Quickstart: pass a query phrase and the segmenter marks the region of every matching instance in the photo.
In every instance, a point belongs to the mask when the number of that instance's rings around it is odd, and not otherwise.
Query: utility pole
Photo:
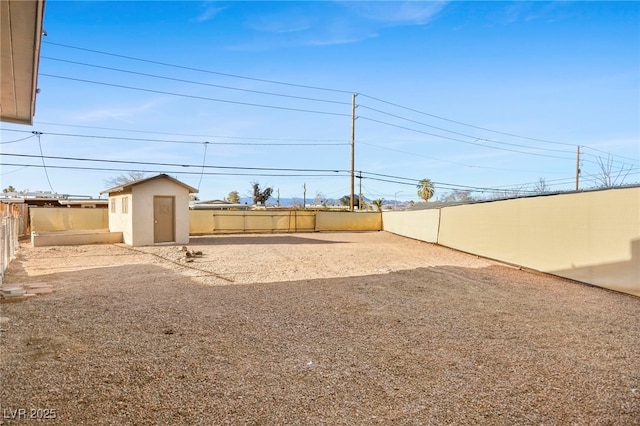
[[[277,192],[277,206],[280,207],[280,191],[278,187]]]
[[[354,212],[354,198],[355,160],[355,108],[356,110],[355,99],[357,94],[353,93],[352,96],[352,106],[351,139],[351,157],[350,180],[350,212]]]
[[[580,147],[578,144],[577,148],[576,165],[576,179],[575,190],[577,191],[579,190],[579,186],[580,166]]]
[[[306,183],[304,183],[303,186],[304,191],[303,192],[303,209],[306,209]]]
[[[362,210],[362,174],[360,170],[358,176],[356,176],[359,180],[359,190],[358,209],[359,211]]]

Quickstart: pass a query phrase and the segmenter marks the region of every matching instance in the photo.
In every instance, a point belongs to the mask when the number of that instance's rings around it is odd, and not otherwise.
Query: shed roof
[[[121,192],[138,185],[146,183],[153,180],[160,179],[166,179],[171,181],[188,189],[190,193],[199,193],[198,189],[192,187],[166,174],[159,174],[159,175],[128,182],[122,185],[118,186],[102,191],[101,190],[101,194],[108,194],[117,192]]]

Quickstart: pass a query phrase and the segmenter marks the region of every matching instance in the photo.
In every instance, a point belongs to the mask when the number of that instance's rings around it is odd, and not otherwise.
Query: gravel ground
[[[121,244],[33,248],[24,243],[5,276],[5,285],[40,283],[52,284],[56,291],[20,302],[0,304],[1,424],[28,423],[31,417],[56,417],[42,423],[72,425],[126,424],[339,425],[550,424],[619,425],[640,424],[640,298],[522,270],[447,249],[382,232],[210,236],[192,238],[189,251],[202,251],[202,257],[189,258],[176,245],[133,248]]]

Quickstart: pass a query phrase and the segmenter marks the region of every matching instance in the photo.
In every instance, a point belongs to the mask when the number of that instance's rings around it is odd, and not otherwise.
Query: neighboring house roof
[[[32,125],[35,112],[35,102],[37,90],[37,82],[40,52],[45,0],[0,0],[0,121],[28,125]]]
[[[102,191],[101,190],[101,194],[107,194],[125,191],[133,187],[153,180],[160,179],[166,179],[171,181],[188,189],[190,193],[199,193],[198,189],[192,187],[166,174],[160,174],[155,176],[151,177],[128,182],[122,185]]]

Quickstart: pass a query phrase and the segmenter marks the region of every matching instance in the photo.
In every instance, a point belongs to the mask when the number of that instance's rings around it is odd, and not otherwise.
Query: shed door
[[[169,242],[175,242],[175,198],[171,196],[154,196],[154,243]]]

